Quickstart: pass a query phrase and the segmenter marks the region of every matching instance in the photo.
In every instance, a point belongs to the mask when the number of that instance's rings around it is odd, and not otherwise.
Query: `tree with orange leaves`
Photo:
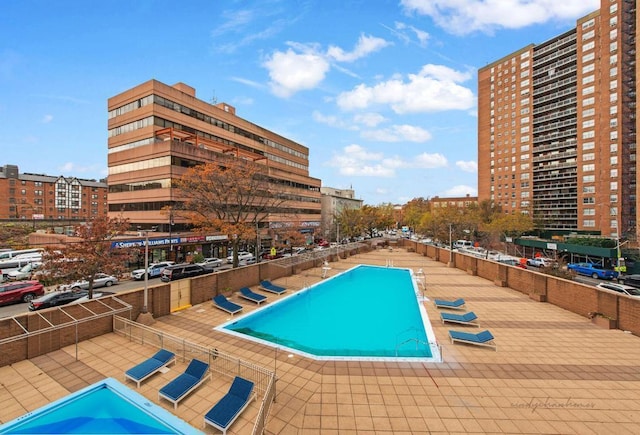
[[[242,242],[256,239],[256,226],[268,218],[269,214],[281,212],[280,208],[286,201],[283,191],[270,178],[265,167],[254,162],[224,155],[215,162],[206,163],[189,168],[176,183],[184,198],[181,214],[185,215],[196,229],[203,231],[215,231],[228,235],[233,251],[233,268],[238,266],[238,252]]]
[[[93,298],[93,283],[98,273],[119,276],[126,272],[127,264],[134,253],[131,248],[113,248],[112,246],[117,237],[123,235],[129,228],[128,220],[120,218],[110,218],[105,215],[101,215],[75,227],[76,240],[72,240],[62,248],[48,249],[45,254],[42,269],[47,272],[44,278],[53,281],[63,280],[67,281],[84,280],[88,281],[88,298]]]

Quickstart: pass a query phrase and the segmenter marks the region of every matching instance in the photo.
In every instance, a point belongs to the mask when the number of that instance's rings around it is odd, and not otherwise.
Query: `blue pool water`
[[[409,269],[403,269],[360,265],[245,316],[222,325],[221,330],[269,344],[294,350],[319,359],[362,359],[433,358],[435,345],[431,338],[433,334],[424,308],[417,298],[416,284]]]
[[[202,433],[157,405],[112,378],[101,381],[5,424],[0,426],[0,433],[5,434],[167,434]]]

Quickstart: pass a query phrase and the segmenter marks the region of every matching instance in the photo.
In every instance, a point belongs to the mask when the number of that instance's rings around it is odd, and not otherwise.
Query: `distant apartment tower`
[[[632,239],[636,238],[636,76],[636,1],[601,0],[601,9],[578,20],[576,27],[539,45],[529,45],[480,69],[478,75],[478,201],[490,200],[507,212],[523,212],[532,214],[536,225],[552,232],[563,233],[579,232],[596,233],[615,238],[624,237]]]
[[[321,187],[322,221],[323,234],[325,238],[335,241],[340,237],[335,218],[342,210],[349,209],[361,209],[364,200],[356,199],[354,189],[340,189],[329,187]]]
[[[84,221],[107,213],[107,182],[67,177],[28,173],[20,173],[18,165],[5,165],[0,168],[0,195],[2,199],[0,207],[0,220],[26,220],[33,221],[37,220],[56,221]]]
[[[232,155],[263,165],[272,182],[282,194],[285,201],[279,213],[271,215],[260,227],[263,240],[271,228],[295,225],[308,230],[319,230],[321,223],[321,209],[320,180],[309,176],[309,148],[236,116],[234,107],[224,103],[213,105],[196,98],[195,89],[182,83],[171,86],[151,80],[108,99],[108,154],[109,214],[127,217],[132,224],[145,228],[156,227],[161,231],[170,231],[174,223],[178,227],[187,223],[178,216],[171,217],[167,210],[179,207],[183,199],[174,185],[189,167],[208,162],[214,162],[222,156]]]

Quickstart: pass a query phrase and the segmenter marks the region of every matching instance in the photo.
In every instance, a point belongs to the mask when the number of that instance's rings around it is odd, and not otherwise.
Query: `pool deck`
[[[443,325],[432,301],[424,302],[437,340],[442,346],[444,363],[315,361],[216,331],[212,328],[229,320],[229,315],[207,303],[156,320],[154,327],[203,345],[219,349],[278,372],[277,401],[273,404],[267,427],[268,434],[393,434],[450,433],[640,434],[640,338],[620,330],[606,330],[577,315],[545,303],[536,302],[515,291],[401,249],[373,251],[330,263],[329,277],[358,264],[387,265],[425,271],[427,298],[465,299],[467,310],[477,313],[481,327]],[[131,342],[112,333],[79,344],[77,362],[75,346],[0,368],[0,423],[4,423],[108,376],[123,381],[123,372],[152,354],[154,349]],[[175,413],[167,401],[158,402],[157,390],[182,371],[187,364],[179,363],[167,372],[148,379],[137,391],[202,431],[203,414],[227,391],[231,381],[217,375],[182,402]],[[450,343],[447,333],[450,329],[471,332],[487,329],[495,336],[496,349]],[[321,280],[323,271],[319,266],[292,277],[277,279],[275,283],[296,291]],[[255,400],[230,429],[233,434],[251,433],[260,402]],[[249,312],[257,306],[234,295],[231,299]],[[284,297],[262,292],[272,301]],[[220,433],[209,427],[206,433]]]

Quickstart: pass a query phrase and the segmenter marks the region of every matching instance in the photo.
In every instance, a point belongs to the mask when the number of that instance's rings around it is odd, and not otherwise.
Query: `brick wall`
[[[618,328],[640,336],[640,298],[634,298],[599,289],[593,286],[549,275],[459,253],[454,253],[454,263],[456,268],[491,281],[498,285],[503,286],[527,295],[532,299],[541,302],[547,302],[587,318],[590,313],[600,313],[606,316],[617,320]],[[446,249],[430,245],[423,245],[414,241],[402,239],[401,243],[403,247],[412,249],[416,252],[446,264],[448,263],[450,252]]]

